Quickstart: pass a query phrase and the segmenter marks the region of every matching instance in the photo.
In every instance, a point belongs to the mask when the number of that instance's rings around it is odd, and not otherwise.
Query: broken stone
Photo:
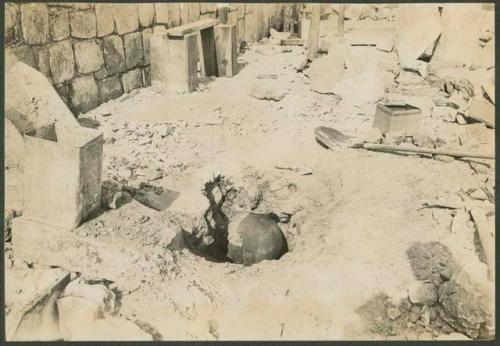
[[[25,148],[24,139],[22,135],[7,117],[4,122],[5,130],[5,161],[6,167],[11,168],[17,168],[22,170],[25,152]]]
[[[410,300],[413,304],[428,305],[432,305],[436,303],[438,299],[437,288],[433,283],[429,282],[422,282],[416,281],[411,284],[408,290],[408,295]]]
[[[75,297],[82,298],[95,304],[96,304],[98,311],[98,317],[108,313],[115,313],[115,294],[104,285],[102,284],[87,284],[81,277],[70,282],[65,288],[59,297]]]
[[[55,304],[57,298],[63,289],[70,281],[70,273],[64,269],[56,268],[55,269],[35,270],[12,270],[6,271],[5,291],[6,305],[6,337],[7,341],[54,341],[60,339],[56,307]],[[18,292],[22,292],[20,296]]]
[[[434,340],[441,341],[453,341],[466,340],[470,340],[472,339],[461,333],[453,332],[449,334],[440,335]]]
[[[439,242],[430,242],[428,243],[414,243],[406,252],[408,257],[414,274],[418,280],[427,281],[431,281],[437,285],[439,285],[442,281],[441,276],[448,281],[456,270],[456,264],[448,248]]]
[[[439,289],[439,302],[443,309],[442,313],[440,313],[440,317],[456,330],[472,338],[477,338],[480,334],[484,332],[483,338],[488,338],[492,336],[491,331],[484,330],[483,326],[491,324],[493,318],[492,305],[492,299],[490,291],[472,282],[468,274],[464,271],[459,271],[448,281],[442,284]]]
[[[433,158],[438,161],[442,162],[447,163],[453,162],[456,158],[452,156],[444,155],[434,155]]]
[[[456,116],[456,122],[461,125],[466,125],[467,123],[467,122],[462,114],[458,113]]]
[[[5,77],[5,98],[6,116],[22,134],[34,129],[45,126],[56,121],[63,126],[74,127],[79,127],[78,123],[71,112],[61,99],[50,83],[43,74],[31,68],[24,63],[18,62]]]
[[[394,307],[388,307],[386,311],[387,317],[392,320],[395,320],[401,316],[401,312],[398,308]]]
[[[177,198],[179,196],[179,192],[167,189],[157,188],[150,186],[146,186],[137,191],[133,194],[133,198],[140,202],[142,204],[146,206],[155,210],[160,211],[167,209]]]
[[[489,102],[482,98],[475,97],[470,100],[469,107],[467,113],[468,117],[481,122],[485,123],[488,127],[495,128],[495,106]]]
[[[483,200],[485,201],[489,200],[489,198],[483,188],[477,188],[468,194],[471,198],[479,200]]]
[[[273,80],[265,80],[254,84],[251,89],[250,94],[252,97],[263,100],[281,101],[287,93],[286,89],[283,86],[281,82]]]
[[[338,54],[329,54],[314,60],[311,64],[307,72],[310,80],[310,86],[311,90],[321,93],[328,94],[333,94],[336,84],[344,77],[345,67],[344,57]]]
[[[73,340],[73,334],[78,333],[78,331],[82,326],[86,326],[97,320],[100,315],[99,306],[98,304],[90,300],[76,296],[68,296],[57,299],[57,305],[59,317],[59,325],[63,339],[67,341],[69,340]]]

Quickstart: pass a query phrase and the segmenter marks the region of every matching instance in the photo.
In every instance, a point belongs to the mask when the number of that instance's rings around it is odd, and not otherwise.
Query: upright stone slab
[[[114,35],[112,36],[108,36],[103,39],[103,46],[104,60],[107,68],[109,72],[113,75],[120,73],[125,71],[125,55],[122,40],[120,36]]]
[[[238,73],[237,58],[237,48],[236,25],[220,24],[214,27],[215,35],[215,40],[217,63],[218,75],[230,77]]]
[[[74,65],[75,65],[73,49],[69,40],[65,40],[67,41],[62,41],[53,45],[49,49],[49,61],[52,74],[53,82],[55,84],[62,83],[71,79],[74,77],[75,71]]]
[[[28,132],[25,136],[26,149],[24,173],[24,202],[23,215],[31,220],[70,229],[76,227],[101,205],[101,189],[103,138],[101,132],[83,127],[69,128],[57,124],[47,126]]]
[[[35,51],[35,55],[36,57],[38,70],[44,74],[50,81],[51,79],[50,66],[50,60],[48,48],[45,46],[38,48]]]
[[[103,55],[99,45],[96,41],[92,40],[87,41],[74,42],[74,49],[77,69],[80,74],[86,74],[97,71],[101,68],[104,62],[103,59]]]
[[[47,4],[41,3],[31,3],[29,4],[21,4],[20,11],[21,9],[21,16],[22,30],[24,41],[29,44],[37,44],[39,45],[47,43],[49,39],[49,14]]]
[[[56,121],[61,124],[70,127],[79,126],[77,121],[71,112],[54,89],[51,84],[43,74],[21,62],[17,62],[5,77],[5,115],[16,127],[21,133],[25,133],[39,127]]]
[[[150,63],[150,40],[153,30],[150,28],[146,29],[142,32],[143,51],[144,57],[144,65],[149,65]]]
[[[198,31],[197,35],[198,51],[199,60],[201,65],[201,76],[217,76],[217,66],[215,40],[214,27],[210,27],[205,29]]]
[[[154,31],[150,44],[151,52],[150,51],[151,67],[151,81],[154,88],[161,90],[176,92],[192,92],[198,87],[197,69],[197,33],[186,35],[183,37],[173,37],[169,38],[165,30],[158,29]]]
[[[142,36],[141,32],[136,32],[128,34],[123,36],[124,45],[125,53],[125,61],[127,69],[131,69],[136,67],[142,64],[143,60],[143,51]]]
[[[70,20],[71,32],[71,36],[77,38],[91,38],[96,37],[96,17],[93,11],[76,11],[75,12],[71,12],[69,16]]]
[[[68,9],[64,8],[54,7],[56,8],[50,8],[50,14],[49,18],[50,28],[50,36],[53,41],[60,41],[65,39],[69,37],[70,35],[69,13]]]
[[[103,37],[109,35],[113,33],[115,28],[114,19],[113,17],[114,5],[110,3],[99,3],[95,5],[95,9],[97,29],[97,37]]]

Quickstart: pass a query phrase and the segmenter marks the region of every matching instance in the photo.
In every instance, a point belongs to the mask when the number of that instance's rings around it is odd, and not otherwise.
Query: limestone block
[[[4,40],[6,46],[9,46],[19,42],[22,39],[20,21],[19,22],[20,16],[19,5],[14,3],[5,3],[5,5]]]
[[[155,8],[153,3],[139,3],[138,6],[139,24],[140,22],[141,27],[148,27],[152,26],[155,14]]]
[[[64,8],[50,8],[49,16],[50,32],[50,36],[53,41],[60,41],[65,39],[70,36],[70,25],[68,9]]]
[[[99,3],[101,4],[96,4],[95,9],[96,20],[97,26],[97,37],[103,37],[109,35],[113,33],[115,28],[114,19],[113,17],[114,5],[109,3]]]
[[[24,139],[22,135],[7,117],[4,119],[5,135],[5,159],[6,167],[11,168],[16,168],[23,169],[24,154],[25,155]]]
[[[75,73],[74,62],[74,55],[70,40],[65,40],[67,41],[62,41],[53,45],[49,49],[49,61],[53,82],[53,83],[57,84],[62,83],[69,80],[73,78]]]
[[[49,14],[47,5],[42,3],[32,3],[28,4],[21,4],[20,11],[21,9],[21,16],[22,30],[24,41],[29,44],[44,44],[48,42],[49,38]]]
[[[158,24],[168,24],[169,22],[169,3],[154,3],[155,15],[157,25]]]
[[[77,69],[79,73],[85,74],[97,71],[101,68],[104,62],[102,52],[98,43],[92,39],[88,41],[80,41],[74,43],[74,50]]]
[[[114,15],[114,19],[116,30],[119,35],[132,32],[137,30],[139,26],[138,11],[137,4],[115,4]]]
[[[98,81],[99,97],[99,103],[103,103],[120,96],[123,94],[122,86],[120,80],[119,76],[111,76],[113,77],[106,78],[102,80]]]
[[[88,76],[83,76],[75,78],[71,81],[70,90],[70,102],[71,108],[76,114],[81,113],[85,113],[99,105],[99,97],[98,88],[93,76],[92,75]]]
[[[146,29],[142,32],[143,49],[144,61],[144,65],[149,65],[150,61],[150,39],[153,32],[154,31],[150,28]]]
[[[16,259],[23,260],[33,263],[62,267],[72,271],[76,271],[95,278],[104,278],[115,281],[128,272],[141,257],[141,254],[136,251],[111,242],[97,241],[91,238],[87,238],[76,235],[68,229],[49,225],[28,220],[24,216],[13,219],[12,244]]]
[[[96,37],[96,18],[95,14],[91,11],[77,11],[75,12],[71,12],[69,16],[70,20],[71,36],[77,38],[91,38]]]
[[[70,280],[70,273],[64,269],[58,268],[52,269],[43,269],[15,270],[6,272],[5,288],[6,292],[6,337],[7,341],[54,341],[60,339],[58,320],[58,316],[55,302],[59,295]]]
[[[51,84],[43,74],[21,62],[18,62],[5,77],[5,101],[6,117],[11,120],[18,130],[23,133],[56,121],[65,126],[78,126],[78,123],[71,112],[58,95]]]
[[[142,36],[141,32],[136,32],[128,34],[123,36],[124,45],[125,53],[125,61],[127,69],[131,69],[137,66],[142,64],[143,60],[143,51]]]
[[[120,73],[125,71],[125,55],[123,47],[123,43],[121,37],[115,35],[111,36],[103,38],[103,44],[104,60],[107,68],[109,72],[113,75]]]
[[[138,68],[127,72],[122,75],[122,80],[123,88],[125,93],[128,93],[133,90],[142,87],[142,74],[141,69]]]

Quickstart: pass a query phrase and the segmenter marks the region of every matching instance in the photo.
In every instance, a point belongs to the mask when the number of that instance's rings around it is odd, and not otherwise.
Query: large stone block
[[[60,339],[58,316],[56,306],[56,300],[64,288],[70,281],[70,273],[64,269],[58,268],[53,268],[49,269],[35,269],[13,270],[6,271],[6,311],[8,311],[6,322],[6,341],[55,341]]]
[[[70,106],[75,114],[88,112],[99,105],[99,97],[98,88],[93,76],[84,76],[75,78],[71,83],[70,88]]]
[[[149,65],[150,63],[150,41],[153,30],[150,28],[146,29],[142,32],[143,45],[144,65]]]
[[[200,3],[193,2],[189,2],[188,4],[188,8],[189,22],[194,22],[198,20],[199,20],[200,12]]]
[[[120,80],[119,76],[114,76],[98,81],[99,97],[99,103],[103,103],[116,98],[123,94],[122,86]]]
[[[44,46],[39,48],[35,48],[35,54],[37,62],[37,69],[41,72],[50,80],[51,80],[50,64],[49,52],[48,47]]]
[[[218,75],[230,77],[238,73],[237,57],[237,44],[236,25],[220,24],[214,27],[217,64]]]
[[[72,79],[75,73],[74,64],[74,56],[72,47],[71,43],[68,39],[67,41],[62,41],[56,44],[52,45],[49,49],[49,61],[52,74],[53,82],[54,84],[58,84]]]
[[[103,38],[103,44],[104,60],[107,68],[110,73],[114,75],[125,71],[125,55],[123,47],[123,43],[121,37],[115,35]]]
[[[91,277],[113,280],[120,279],[141,258],[139,253],[118,244],[81,237],[75,234],[68,229],[35,222],[22,217],[13,219],[12,243],[16,260],[65,268],[69,270],[79,272]]]
[[[22,134],[56,121],[64,126],[78,126],[78,123],[71,112],[60,98],[50,83],[44,75],[38,71],[21,62],[17,62],[6,75],[5,80],[5,115],[16,127]]]
[[[215,12],[216,8],[216,4],[214,3],[200,3],[200,13],[203,14]]]
[[[67,106],[69,103],[69,88],[68,84],[57,84],[59,85],[54,85],[55,90]]]
[[[125,93],[129,93],[131,91],[142,87],[142,75],[141,70],[140,68],[129,71],[122,75],[122,80],[123,88]]]
[[[168,23],[169,27],[172,27],[177,26],[181,24],[181,4],[179,3],[169,3],[168,6],[168,18],[169,16]]]
[[[75,12],[71,12],[69,16],[70,18],[71,36],[77,38],[91,38],[96,37],[96,18],[95,14],[91,11],[77,11]]]
[[[143,51],[142,36],[141,32],[136,32],[128,34],[123,36],[124,45],[125,53],[125,60],[127,69],[131,69],[137,66],[142,64],[143,60]]]
[[[22,170],[23,166],[25,150],[24,139],[22,135],[19,131],[7,117],[4,121],[5,131],[5,161],[6,167],[11,168],[18,168]]]
[[[21,4],[21,16],[22,30],[24,41],[29,44],[44,44],[48,42],[49,38],[49,14],[47,5],[42,3],[38,4],[34,3],[28,4]]]
[[[156,23],[159,24],[168,24],[169,22],[169,3],[154,3],[155,15]]]
[[[101,68],[104,62],[103,59],[103,55],[101,51],[100,46],[97,42],[93,40],[87,41],[74,42],[74,47],[75,57],[77,69],[79,73],[85,74],[97,71]]]
[[[115,4],[114,15],[114,20],[117,33],[121,35],[135,31],[138,29],[139,25],[137,4]]]
[[[34,68],[38,68],[33,50],[30,45],[20,45],[22,46],[12,47],[6,48],[5,52],[5,56],[6,60],[5,63],[6,71],[9,71],[11,67],[15,65],[19,61],[20,61]]]
[[[4,35],[5,45],[8,46],[17,43],[21,40],[21,28],[19,19],[20,19],[19,5],[14,3],[5,3],[5,16],[4,29],[5,27]]]
[[[99,3],[101,4],[96,4],[95,9],[96,20],[97,26],[97,37],[103,37],[109,35],[113,33],[115,28],[114,19],[113,17],[114,5],[109,3]]]
[[[152,26],[155,15],[155,11],[154,4],[152,3],[139,3],[138,6],[139,24],[140,22],[141,27],[148,27]]]
[[[57,8],[50,8],[49,16],[50,30],[50,36],[53,41],[60,41],[65,39],[70,36],[70,28],[69,13],[68,9],[64,8],[60,8],[56,7]]]

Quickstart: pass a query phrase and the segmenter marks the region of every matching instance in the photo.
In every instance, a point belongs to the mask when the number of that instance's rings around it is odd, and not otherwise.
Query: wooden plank
[[[198,45],[201,46],[200,61],[200,65],[202,65],[203,75],[206,76],[217,76],[216,51],[215,42],[214,27],[210,27],[199,31],[199,41],[202,43]]]
[[[216,26],[214,29],[215,35],[215,39],[216,53],[218,76],[224,76],[231,77],[238,73],[237,56],[237,44],[236,25],[225,25],[221,24]]]
[[[319,37],[320,16],[321,8],[321,4],[312,4],[311,25],[310,23],[308,42],[308,58],[311,60],[317,58],[318,54],[317,50]]]
[[[176,27],[167,30],[167,34],[171,37],[182,37],[188,34],[194,33],[197,31],[203,30],[214,26],[220,23],[215,19],[204,19],[202,20],[191,23],[186,24]]]

